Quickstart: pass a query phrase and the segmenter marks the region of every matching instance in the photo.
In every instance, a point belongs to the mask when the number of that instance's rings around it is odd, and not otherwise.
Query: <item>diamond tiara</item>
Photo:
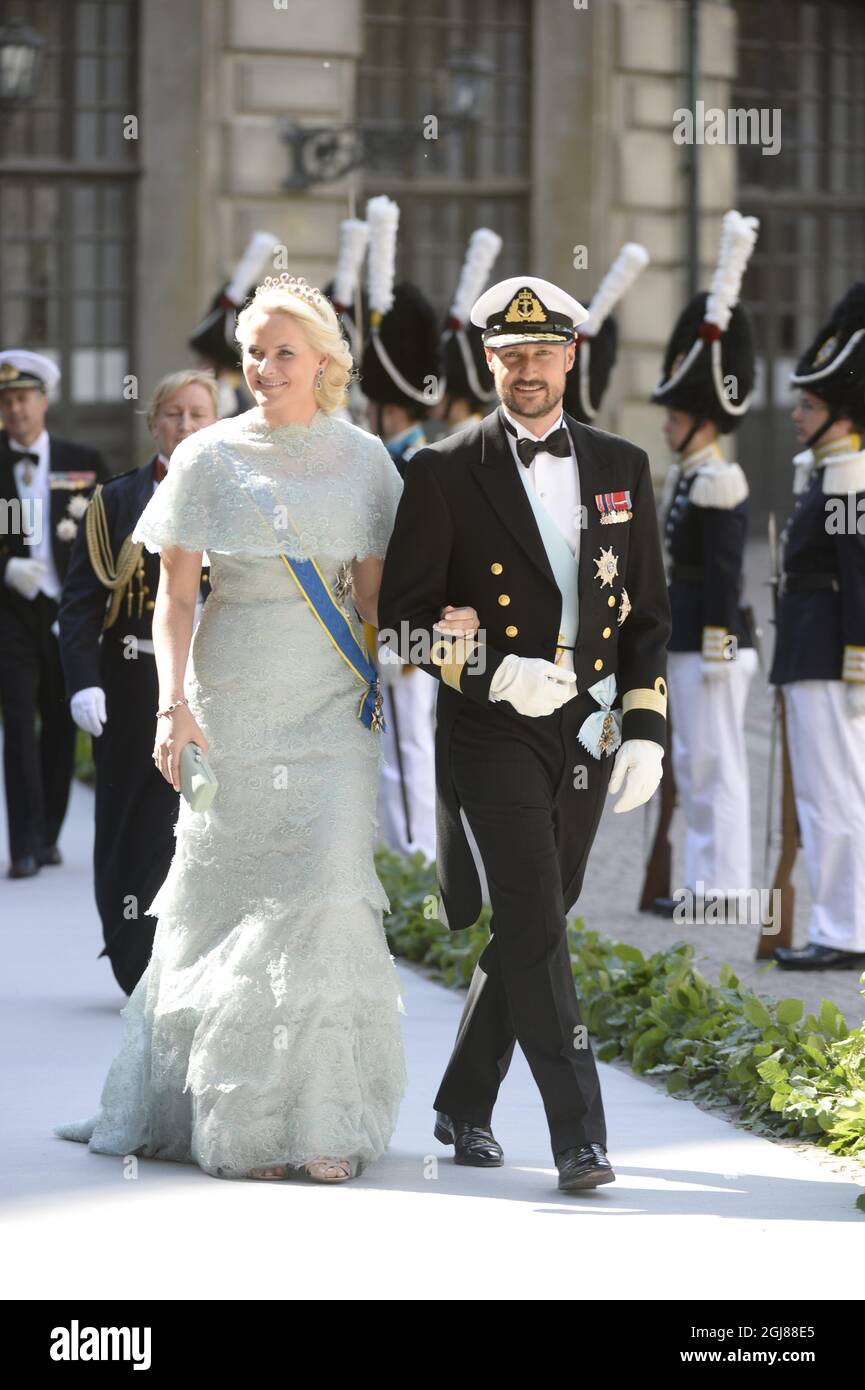
[[[279,276],[267,276],[256,289],[254,298],[266,291],[274,289],[282,289],[302,299],[320,311],[326,308],[328,302],[319,289],[310,285],[304,277],[291,275],[283,271]]]

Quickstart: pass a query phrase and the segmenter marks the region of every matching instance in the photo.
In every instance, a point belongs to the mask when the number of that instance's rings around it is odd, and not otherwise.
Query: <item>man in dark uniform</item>
[[[749,688],[758,667],[757,653],[747,611],[742,602],[749,487],[742,467],[722,455],[718,436],[733,434],[749,408],[756,371],[750,319],[739,299],[741,282],[757,238],[757,220],[732,209],[725,214],[712,290],[695,294],[679,315],[664,354],[662,374],[651,400],[666,409],[665,436],[675,455],[662,505],[670,566],[669,575],[672,628],[668,664],[672,730],[671,754],[684,831],[684,887],[697,898],[709,890],[739,921],[749,909],[752,879],[749,771],[745,739],[745,711]],[[654,909],[664,916],[680,911],[680,895],[655,899]]]
[[[360,365],[361,387],[369,403],[370,428],[381,437],[401,477],[412,454],[427,443],[423,424],[437,398],[440,373],[438,324],[434,309],[420,289],[407,281],[394,284],[398,206],[384,195],[370,200],[366,211],[369,228],[368,277],[370,317],[369,330]],[[436,855],[434,717],[436,690],[435,682],[412,665],[389,662],[379,650],[379,670],[385,701],[384,761],[379,780],[379,817],[383,838],[394,851],[407,854],[419,851],[430,861]]]
[[[622,248],[600,283],[588,308],[588,318],[580,327],[576,337],[574,365],[568,373],[563,404],[566,412],[581,423],[592,424],[603,400],[616,361],[618,342],[618,326],[611,312],[627,292],[649,262],[649,256],[645,247],[638,243],[628,242]]]
[[[441,353],[444,386],[442,398],[433,411],[434,416],[445,420],[452,431],[480,419],[499,401],[485,355],[481,329],[470,322],[471,308],[488,283],[491,271],[501,249],[502,240],[493,230],[481,227],[472,232],[442,338]]]
[[[631,809],[647,800],[660,782],[666,723],[665,647],[669,632],[669,608],[647,455],[626,440],[577,423],[561,411],[566,373],[573,362],[575,329],[587,312],[560,288],[534,277],[515,277],[492,287],[473,305],[472,322],[481,327],[501,406],[484,421],[417,453],[409,463],[378,597],[381,638],[439,680],[436,741],[438,868],[446,925],[457,931],[476,922],[482,903],[480,879],[460,817],[464,813],[480,852],[492,908],[492,933],[471,983],[454,1049],[435,1101],[437,1138],[456,1145],[456,1162],[499,1165],[503,1154],[490,1129],[493,1105],[518,1040],[542,1095],[561,1189],[575,1190],[613,1181],[597,1069],[580,1018],[568,951],[565,919],[577,900],[607,791],[626,787],[615,810]],[[433,630],[443,599],[475,606],[481,621],[477,637],[442,640]]]
[[[865,964],[865,448],[865,281],[851,286],[800,360],[791,379],[801,396],[792,418],[803,450],[794,457],[794,509],[782,536],[782,569],[778,594],[776,643],[770,682],[783,690],[794,793],[811,898],[811,910],[807,943],[803,948],[777,947],[773,953],[781,969],[863,968]]]
[[[95,794],[94,887],[107,955],[120,988],[131,994],[146,968],[152,949],[157,920],[143,913],[167,875],[175,847],[174,832],[179,806],[179,796],[157,770],[152,759],[154,719],[158,690],[152,635],[152,621],[161,560],[130,538],[139,517],[167,471],[174,448],[190,434],[217,420],[217,386],[211,374],[185,370],[163,378],[155,389],[147,420],[159,450],[145,466],[119,474],[96,490],[75,543],[63,591],[59,617],[61,653],[73,718],[91,736],[96,775]],[[200,604],[209,590],[208,569],[202,571]]]
[[[92,448],[55,437],[44,427],[50,394],[61,373],[49,358],[24,350],[0,352],[0,538],[0,700],[4,730],[4,776],[9,836],[10,878],[32,877],[44,865],[60,865],[62,858],[57,842],[67,809],[74,766],[75,728],[66,702],[57,637],[58,602],[74,539],[92,487],[109,475],[101,455]],[[42,723],[36,738],[37,710]]]

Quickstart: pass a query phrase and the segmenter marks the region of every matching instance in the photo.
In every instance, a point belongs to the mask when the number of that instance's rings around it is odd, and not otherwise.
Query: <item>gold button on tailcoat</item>
[[[510,602],[510,596],[506,594],[502,594],[498,596],[498,603],[502,606],[507,606]]]
[[[505,629],[507,637],[515,637],[518,633],[518,627],[514,625],[510,625]]]
[[[503,566],[498,562],[494,562],[491,566],[491,572],[495,575],[501,574],[503,570]]]
[[[594,665],[594,669],[599,672],[603,667],[603,660],[599,658],[595,660]]]

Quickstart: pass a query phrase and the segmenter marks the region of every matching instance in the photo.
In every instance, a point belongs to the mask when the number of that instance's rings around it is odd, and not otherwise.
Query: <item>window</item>
[[[745,301],[754,319],[761,383],[757,406],[747,416],[741,432],[743,459],[760,459],[751,479],[756,506],[787,508],[790,489],[789,459],[796,447],[788,415],[796,397],[788,382],[790,371],[845,289],[865,273],[865,98],[860,75],[865,49],[865,7],[857,0],[737,0],[739,72],[731,97],[731,106],[781,110],[781,151],[765,157],[756,145],[738,147],[739,209],[760,219],[759,239],[745,279]]]
[[[9,114],[0,129],[0,177],[3,187],[3,216],[0,220],[0,312],[4,347],[23,347],[43,353],[58,363],[62,376],[52,414],[52,428],[92,442],[119,461],[129,459],[131,414],[122,394],[133,330],[134,237],[133,230],[138,143],[130,134],[129,117],[135,117],[137,85],[137,5],[134,0],[0,0],[0,22],[20,17],[45,40],[41,74],[34,100]]]
[[[504,246],[494,271],[496,279],[517,273],[527,262],[530,162],[531,0],[366,0],[364,51],[359,67],[357,118],[365,126],[385,132],[414,125],[419,137],[406,152],[386,154],[365,170],[365,196],[386,192],[401,205],[397,274],[418,284],[442,313],[447,310],[458,279],[468,237],[476,227],[488,225],[503,236]],[[441,130],[437,139],[422,139],[424,118],[448,110],[447,62],[458,54],[476,55],[489,69],[480,82],[479,122],[467,130]]]

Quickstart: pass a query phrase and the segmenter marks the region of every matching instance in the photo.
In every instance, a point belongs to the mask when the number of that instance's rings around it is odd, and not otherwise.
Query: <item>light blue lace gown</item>
[[[194,636],[185,686],[191,710],[206,735],[219,789],[209,811],[195,814],[181,798],[171,870],[153,902],[140,908],[159,918],[150,964],[123,1011],[123,1043],[107,1075],[98,1116],[54,1130],[99,1152],[193,1162],[212,1175],[242,1178],[252,1166],[301,1163],[318,1155],[350,1158],[355,1173],[383,1154],[393,1133],[406,1083],[398,979],[381,921],[390,904],[375,871],[376,797],[383,740],[356,717],[363,688],[317,621],[278,554],[315,559],[330,584],[351,557],[384,556],[403,483],[381,441],[347,422],[319,411],[310,426],[268,427],[255,409],[204,429],[182,442],[132,535],[153,551],[169,544],[208,552],[212,588]],[[360,634],[350,598],[341,604]]]

